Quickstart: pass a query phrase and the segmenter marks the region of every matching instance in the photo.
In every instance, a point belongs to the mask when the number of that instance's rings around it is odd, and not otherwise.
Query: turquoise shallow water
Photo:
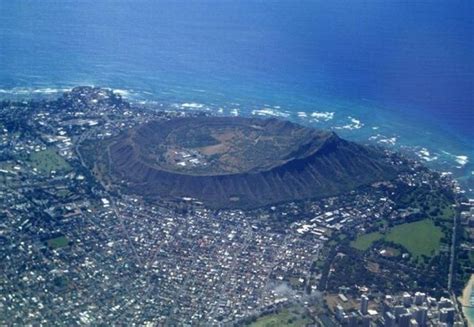
[[[473,324],[474,324],[474,309],[470,308],[471,309],[467,309],[467,319],[469,319],[470,323]]]
[[[130,0],[28,1],[0,1],[0,98],[16,98],[48,94],[54,96],[57,90],[78,85],[99,85],[121,90],[133,101],[157,102],[185,110],[194,107],[231,114],[277,115],[322,128],[333,128],[339,133],[349,138],[409,149],[429,165],[444,171],[450,170],[463,182],[466,189],[474,188],[474,141],[473,85],[474,77],[473,5],[471,1],[436,1],[411,3],[352,1],[350,9],[343,1],[214,1],[210,0],[174,1]]]

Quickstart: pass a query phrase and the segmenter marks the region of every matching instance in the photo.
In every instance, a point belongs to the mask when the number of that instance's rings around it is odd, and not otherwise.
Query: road
[[[455,250],[456,244],[456,238],[458,218],[459,215],[457,211],[453,218],[453,229],[451,245],[450,262],[448,278],[448,283],[447,287],[449,291],[452,291],[452,284],[453,276],[455,272],[454,268],[455,262],[456,248]],[[456,207],[459,207],[457,200],[456,201]]]

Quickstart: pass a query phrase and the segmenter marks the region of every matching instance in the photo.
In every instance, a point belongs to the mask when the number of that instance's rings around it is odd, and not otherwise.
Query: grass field
[[[55,249],[61,248],[66,246],[69,244],[69,240],[64,236],[61,236],[47,240],[47,243],[50,248]]]
[[[374,242],[384,237],[383,236],[382,234],[378,232],[372,232],[374,233],[364,234],[359,236],[355,241],[351,242],[351,246],[357,249],[362,251],[366,251],[373,243]]]
[[[300,314],[292,313],[289,309],[285,309],[277,313],[268,315],[261,317],[256,321],[249,326],[254,327],[276,327],[280,326],[301,327],[305,326],[312,322],[308,319],[303,319]]]
[[[43,151],[34,152],[28,157],[29,161],[33,168],[36,168],[40,173],[45,174],[50,174],[52,170],[59,172],[66,172],[71,170],[70,166],[53,148],[49,148]]]
[[[384,235],[378,232],[362,235],[350,244],[355,248],[364,251],[368,249],[376,240],[383,239],[401,245],[407,249],[417,261],[422,255],[431,256],[435,254],[439,249],[441,240],[443,233],[439,227],[435,226],[432,220],[428,219],[415,222],[399,225],[392,228]]]
[[[387,240],[404,246],[413,256],[417,258],[423,255],[430,256],[434,255],[438,251],[443,234],[440,228],[435,226],[432,220],[428,219],[425,219],[420,221],[396,226],[389,231],[385,238]]]

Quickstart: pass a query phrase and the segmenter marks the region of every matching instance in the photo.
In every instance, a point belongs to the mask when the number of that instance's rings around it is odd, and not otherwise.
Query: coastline
[[[459,298],[460,301],[462,306],[462,310],[465,318],[467,319],[468,327],[474,327],[474,318],[472,312],[474,309],[470,305],[471,298],[474,285],[474,274],[471,274],[469,281],[468,281],[463,290],[462,297]]]

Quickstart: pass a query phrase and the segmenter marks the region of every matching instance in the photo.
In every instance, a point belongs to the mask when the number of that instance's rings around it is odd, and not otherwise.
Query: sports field
[[[39,173],[49,175],[51,171],[62,172],[66,172],[71,170],[71,168],[67,161],[60,156],[54,149],[50,148],[42,151],[37,152],[33,152],[29,157],[29,161],[33,168],[36,168]]]

